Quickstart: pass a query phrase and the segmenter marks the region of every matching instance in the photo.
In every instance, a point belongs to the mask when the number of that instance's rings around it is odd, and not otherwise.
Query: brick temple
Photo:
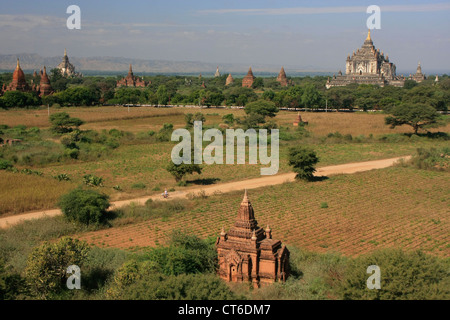
[[[281,86],[288,86],[288,83],[286,75],[284,68],[285,67],[282,67],[277,77],[276,81],[280,83]]]
[[[219,276],[223,279],[229,282],[248,282],[252,283],[254,287],[258,287],[262,284],[269,284],[278,281],[285,281],[289,274],[289,251],[281,241],[273,239],[271,230],[268,226],[265,230],[259,227],[254,215],[254,210],[248,198],[247,191],[245,191],[244,197],[241,203],[236,220],[233,227],[227,233],[223,228],[216,242],[216,247],[218,252],[219,266]]]
[[[118,81],[117,82],[117,87],[145,87],[149,84],[142,79],[134,75],[132,70],[132,66],[130,63],[129,68],[129,70],[127,76]]]
[[[243,78],[242,83],[242,87],[244,87],[251,88],[253,84],[255,77],[253,74],[252,69],[251,67],[250,67],[246,76]]]
[[[226,80],[226,86],[230,85],[234,83],[234,80],[231,74],[229,74]]]
[[[12,81],[8,85],[4,84],[0,90],[0,95],[7,91],[33,92],[37,94],[41,97],[47,95],[52,94],[53,90],[50,84],[50,81],[46,72],[45,65],[43,72],[41,69],[40,76],[40,81],[39,85],[35,85],[34,79],[38,79],[38,75],[34,71],[33,78],[31,85],[26,81],[25,75],[23,71],[20,66],[20,62],[18,58],[16,68],[13,73]]]

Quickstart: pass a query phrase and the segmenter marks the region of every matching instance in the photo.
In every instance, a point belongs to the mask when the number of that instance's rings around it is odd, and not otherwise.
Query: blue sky
[[[84,57],[99,56],[110,56],[145,59],[155,59],[220,63],[267,64],[285,66],[288,72],[289,68],[311,66],[333,71],[344,70],[346,56],[361,46],[367,34],[366,20],[371,15],[366,13],[368,5],[378,5],[381,9],[381,29],[372,31],[372,38],[376,47],[387,53],[399,72],[414,72],[419,60],[425,73],[450,72],[448,53],[450,49],[450,1],[437,0],[423,1],[400,0],[382,1],[341,1],[229,0],[217,1],[133,0],[125,1],[83,0],[57,1],[39,0],[1,0],[0,5],[0,54],[35,53],[45,56],[59,56],[66,47],[70,56]],[[66,8],[73,3],[81,8],[81,30],[67,30],[66,25],[67,15]]]

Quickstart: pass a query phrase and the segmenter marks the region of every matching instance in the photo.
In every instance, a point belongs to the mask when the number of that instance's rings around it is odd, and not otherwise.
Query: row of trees
[[[374,85],[360,85],[354,84],[344,87],[333,87],[327,90],[325,86],[327,78],[322,76],[289,78],[291,86],[282,88],[274,78],[263,78],[257,77],[254,82],[253,88],[242,88],[240,79],[236,79],[232,85],[225,86],[226,75],[215,78],[208,78],[158,75],[143,78],[151,83],[145,88],[116,88],[116,83],[120,76],[112,77],[101,77],[67,78],[62,76],[56,68],[50,71],[50,82],[56,93],[41,99],[34,93],[6,92],[0,99],[0,108],[8,108],[38,105],[57,104],[68,106],[94,105],[107,104],[198,105],[214,106],[223,105],[235,105],[244,106],[261,98],[274,103],[279,108],[326,108],[349,109],[358,108],[364,110],[376,109],[385,110],[403,103],[424,103],[432,106],[437,110],[447,110],[450,100],[450,77],[442,76],[439,82],[435,83],[433,78],[419,84],[408,79],[403,88],[388,86],[382,88]],[[7,78],[4,73],[0,79],[6,83]]]

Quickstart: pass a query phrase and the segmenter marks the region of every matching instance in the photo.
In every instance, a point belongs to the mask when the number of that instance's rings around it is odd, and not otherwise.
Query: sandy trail
[[[206,195],[211,195],[218,192],[223,193],[239,190],[250,189],[280,184],[287,182],[291,182],[295,180],[295,173],[286,173],[272,176],[268,176],[208,186],[199,187],[170,193],[170,199],[179,198],[186,198],[188,194],[197,193],[204,191]],[[391,166],[401,158],[407,160],[411,156],[403,156],[394,158],[370,161],[353,163],[323,167],[317,169],[315,176],[327,176],[339,174],[347,174],[384,168]],[[27,213],[0,218],[0,228],[7,228],[23,221],[40,218],[56,216],[62,214],[60,209],[53,209]],[[140,204],[144,204],[149,199],[162,199],[161,194],[132,199],[112,202],[110,209],[116,209],[128,205],[133,202]]]

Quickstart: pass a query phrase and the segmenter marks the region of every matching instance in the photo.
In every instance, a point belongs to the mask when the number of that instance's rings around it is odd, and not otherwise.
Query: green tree
[[[81,86],[71,87],[61,92],[56,93],[55,95],[58,100],[60,104],[64,105],[85,106],[91,106],[95,104],[99,104],[100,96],[100,92],[92,88]]]
[[[206,120],[206,119],[202,112],[198,112],[194,114],[189,113],[185,114],[186,128],[188,129],[193,127],[195,121],[201,121],[203,124]]]
[[[277,112],[279,111],[279,110],[273,102],[264,100],[258,100],[253,102],[249,103],[245,106],[244,111],[248,114],[252,114],[252,113],[261,115],[265,117],[275,117]]]
[[[75,129],[78,129],[84,122],[83,120],[76,118],[69,117],[71,116],[65,112],[59,112],[61,113],[57,113],[50,115],[51,129],[53,132],[58,133],[64,133],[71,132]]]
[[[391,127],[391,128],[395,128],[397,126],[408,125],[412,127],[415,135],[419,129],[424,129],[433,127],[437,127],[443,125],[443,123],[439,121],[440,117],[435,108],[428,105],[422,104],[402,104],[394,107],[390,112],[392,115],[385,118],[385,123]]]
[[[27,264],[25,271],[26,278],[32,294],[42,299],[46,299],[62,291],[66,283],[68,277],[67,268],[72,265],[76,265],[81,268],[88,254],[90,247],[86,242],[68,237],[64,237],[55,243],[46,242],[40,246],[35,248],[28,257]]]
[[[307,108],[315,108],[319,107],[322,97],[321,93],[319,92],[313,84],[309,84],[305,86],[302,96],[302,104]]]
[[[182,163],[178,165],[170,161],[166,169],[171,175],[175,178],[176,182],[180,182],[182,180],[185,175],[194,173],[201,174],[202,170],[201,166],[197,164],[188,164]]]
[[[158,88],[156,93],[158,101],[158,104],[163,105],[167,105],[169,102],[169,95],[167,89],[168,88],[164,85],[160,85]]]
[[[20,108],[30,106],[35,106],[40,104],[40,100],[35,94],[26,92],[16,91],[6,91],[4,94],[0,99],[2,102],[4,108],[13,108],[17,107]]]
[[[163,126],[156,135],[157,140],[162,142],[169,141],[170,141],[172,132],[173,132],[173,124],[164,123]]]
[[[289,155],[288,157],[289,165],[293,167],[293,170],[296,174],[297,172],[296,179],[306,180],[309,181],[313,180],[314,176],[314,172],[316,171],[315,166],[319,160],[315,152],[311,149],[307,147],[300,146],[296,146],[289,149]]]
[[[231,112],[230,114],[227,114],[222,117],[223,122],[231,126],[234,124],[235,120],[234,116]]]
[[[78,188],[62,196],[59,201],[59,206],[65,217],[70,221],[76,221],[87,225],[104,223],[108,217],[107,209],[110,207],[109,196],[105,194],[102,194],[94,190],[86,190]]]

